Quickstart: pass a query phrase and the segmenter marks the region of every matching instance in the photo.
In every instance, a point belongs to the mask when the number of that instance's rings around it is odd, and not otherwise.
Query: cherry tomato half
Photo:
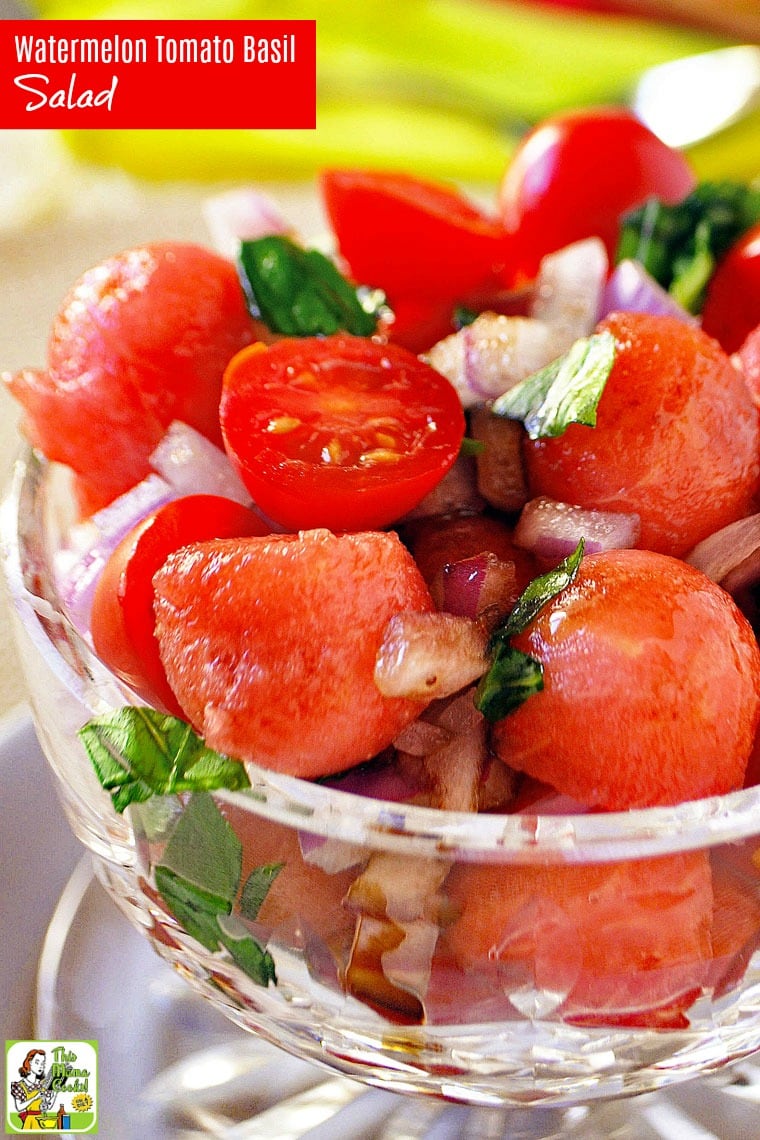
[[[543,256],[585,237],[598,236],[603,239],[612,258],[618,242],[620,216],[653,195],[670,204],[683,199],[695,185],[695,176],[683,155],[667,146],[631,113],[622,108],[602,107],[552,116],[528,134],[518,147],[501,183],[499,201],[502,222],[514,241],[518,275],[533,279]]]
[[[464,414],[454,389],[446,379],[403,347],[379,344],[360,337],[340,336],[283,340],[271,346],[257,345],[241,351],[226,370],[220,414],[227,453],[261,511],[284,527],[296,530],[323,527],[338,531],[373,529],[389,525],[413,507],[437,484],[456,459],[464,431]]]
[[[404,174],[348,170],[328,170],[321,175],[321,190],[328,217],[341,253],[357,282],[384,289],[392,306],[396,298],[422,293],[432,297],[458,298],[479,287],[488,285],[502,270],[510,252],[501,223],[479,209],[455,189]]]
[[[747,337],[760,323],[760,223],[747,231],[734,245],[718,265],[709,285],[702,315],[702,326],[705,331],[719,341],[726,352],[733,353],[739,349]]]
[[[150,703],[157,703],[176,715],[184,716],[167,681],[154,632],[155,626],[153,576],[171,553],[192,542],[218,538],[268,534],[270,530],[260,517],[246,507],[223,497],[211,495],[192,495],[167,503],[153,512],[134,527],[119,544],[107,562],[96,587],[91,614],[91,632],[96,653],[105,665]]]

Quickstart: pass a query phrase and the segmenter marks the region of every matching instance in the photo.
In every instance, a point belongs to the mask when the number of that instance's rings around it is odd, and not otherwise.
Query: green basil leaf
[[[275,332],[294,337],[329,335],[342,331],[361,336],[372,336],[385,301],[383,293],[352,285],[345,279],[331,260],[317,250],[307,250],[283,235],[271,235],[257,240],[241,242],[239,258],[239,275],[250,312]]]
[[[221,942],[239,967],[258,984],[266,987],[270,982],[276,985],[277,981],[274,959],[250,933],[242,922],[233,916],[220,915],[217,919]]]
[[[485,452],[485,442],[469,437],[463,437],[460,444],[459,455],[462,457],[475,457]]]
[[[257,983],[265,986],[276,981],[274,961],[232,912],[240,883],[242,864],[242,844],[210,795],[200,792],[190,798],[168,841],[161,862],[154,868],[157,890],[170,911],[186,932],[210,951],[225,947],[235,962]],[[282,864],[269,864],[255,869],[248,877],[241,893],[240,908],[245,917],[254,918]]]
[[[530,581],[507,616],[493,631],[490,640],[491,647],[507,639],[524,631],[545,605],[571,584],[576,575],[584,553],[585,543],[582,538],[574,550],[555,567]]]
[[[585,544],[582,538],[573,552],[554,568],[532,580],[522,593],[508,615],[491,633],[488,647],[492,657],[490,666],[479,682],[475,695],[476,708],[490,721],[497,721],[516,709],[529,697],[543,688],[543,667],[541,662],[511,645],[510,638],[525,630],[546,604],[571,584],[576,575],[582,559]]]
[[[123,812],[130,803],[143,802],[154,795],[169,795],[187,791],[206,791],[221,787],[237,790],[248,787],[250,782],[243,765],[208,748],[185,721],[149,708],[130,706],[92,719],[78,733],[102,786],[111,793],[112,802],[117,812]]]
[[[254,869],[248,877],[243,887],[241,894],[239,906],[241,914],[249,920],[255,920],[273,882],[284,866],[284,863],[274,863],[260,866]]]
[[[567,354],[520,382],[494,401],[492,408],[494,414],[522,421],[531,439],[560,436],[572,422],[595,427],[597,407],[615,359],[615,341],[611,333],[606,331],[576,341]]]
[[[240,882],[242,862],[242,847],[240,841],[210,795],[204,792],[192,795],[181,814],[167,843],[159,866],[163,874],[170,874],[207,907],[211,907],[218,912],[230,913]]]
[[[529,696],[543,689],[543,667],[540,661],[505,643],[497,647],[490,669],[481,679],[476,689],[475,702],[478,709],[489,721],[494,722],[503,718],[520,706]]]
[[[220,942],[220,931],[217,919],[219,914],[224,912],[217,909],[213,900],[205,899],[203,893],[163,866],[158,866],[155,871],[155,881],[159,893],[171,913],[183,929],[193,938],[210,951],[218,950]]]
[[[452,324],[454,329],[458,331],[474,322],[480,314],[478,310],[473,309],[463,305],[459,305],[454,308]]]
[[[692,313],[699,313],[703,305],[706,287],[719,260],[742,235],[760,220],[760,187],[728,181],[701,183],[679,203],[668,205],[654,198],[622,217],[620,238],[616,256],[616,262],[629,258],[638,260],[656,280]]]

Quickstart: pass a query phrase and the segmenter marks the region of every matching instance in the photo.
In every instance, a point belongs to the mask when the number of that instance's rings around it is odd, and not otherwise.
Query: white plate
[[[595,1140],[748,1140],[757,1135],[760,1106],[760,1066],[746,1062],[722,1073],[666,1092],[570,1110],[533,1109],[511,1114],[508,1127],[493,1110],[472,1110],[426,1099],[400,1097],[324,1071],[281,1052],[238,1029],[204,1001],[162,961],[114,905],[92,875],[89,859],[69,834],[28,717],[22,710],[0,723],[0,856],[4,878],[2,894],[3,952],[0,956],[0,1006],[5,1012],[5,1038],[97,1039],[99,1046],[99,1134],[107,1140],[184,1140],[204,1136],[238,1140],[483,1140],[487,1137]],[[32,1026],[32,1000],[37,959],[42,953],[36,1022]],[[54,914],[56,923],[43,941],[44,928]]]

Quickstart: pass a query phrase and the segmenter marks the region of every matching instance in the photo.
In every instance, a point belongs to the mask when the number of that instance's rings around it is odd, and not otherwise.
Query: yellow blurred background
[[[395,167],[463,181],[497,180],[524,129],[555,110],[569,106],[625,102],[641,70],[668,59],[743,40],[760,39],[760,0],[597,0],[530,3],[525,0],[407,0],[391,7],[383,0],[163,0],[29,0],[38,15],[48,18],[316,19],[318,43],[318,119],[315,131],[84,131],[67,134],[67,144],[80,159],[116,166],[148,179],[301,178],[327,165]],[[760,109],[750,119],[690,152],[700,177],[753,177],[760,169]]]

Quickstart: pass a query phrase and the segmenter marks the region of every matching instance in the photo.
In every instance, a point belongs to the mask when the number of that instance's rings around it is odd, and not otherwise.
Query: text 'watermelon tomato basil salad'
[[[627,112],[604,108],[552,118],[528,136],[510,165],[490,213],[453,188],[379,171],[326,170],[319,185],[334,237],[331,256],[309,247],[263,195],[246,191],[208,203],[216,232],[234,239],[235,255],[170,241],[127,250],[83,274],[52,323],[47,366],[6,376],[32,445],[69,473],[80,516],[58,561],[60,591],[71,620],[134,694],[132,705],[83,729],[82,737],[118,811],[147,796],[246,785],[246,762],[369,795],[453,811],[523,813],[623,811],[726,794],[758,779],[760,516],[760,189],[729,183],[697,185],[684,158],[661,143]],[[596,985],[619,957],[676,965],[715,954],[709,860],[693,853],[672,882],[673,865],[619,864],[614,869],[457,868],[449,883],[439,953],[461,965],[493,950],[504,923],[536,890],[585,914],[590,896],[607,901],[589,922],[589,976]],[[128,745],[117,763],[97,746],[115,723],[133,746],[146,719],[167,740],[185,720],[196,733],[192,765],[149,765]],[[670,892],[678,896],[678,933],[636,920]],[[635,929],[624,951],[613,947],[623,915]],[[360,910],[361,880],[339,886]]]

